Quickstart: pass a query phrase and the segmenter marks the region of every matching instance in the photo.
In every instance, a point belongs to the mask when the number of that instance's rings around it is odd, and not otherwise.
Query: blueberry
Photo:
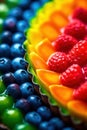
[[[30,111],[30,106],[27,100],[25,99],[20,99],[16,102],[15,106],[20,109],[23,113],[26,113]]]
[[[28,96],[33,94],[34,92],[33,84],[29,82],[27,82],[23,83],[20,87],[21,93],[22,93],[22,97],[27,98]]]
[[[9,13],[9,17],[10,16],[14,17],[18,20],[22,19],[22,9],[18,7],[13,8]]]
[[[21,69],[25,69],[26,70],[28,65],[26,61],[22,58],[20,57],[18,57],[12,60],[12,66],[13,70]]]
[[[7,86],[6,94],[10,95],[14,98],[17,99],[21,97],[21,92],[18,84],[14,83],[15,84],[11,84]]]
[[[34,17],[34,13],[30,10],[26,10],[25,12],[24,10],[23,17],[26,21],[32,20],[30,19]]]
[[[41,124],[40,122],[39,129],[40,130],[59,130],[54,128],[56,127],[52,124],[52,126],[50,123],[50,126],[48,122],[42,122]]]
[[[10,46],[8,44],[2,43],[0,46],[0,57],[5,57],[9,58],[10,56]]]
[[[35,11],[39,9],[41,5],[40,6],[40,2],[34,1],[36,2],[32,2],[30,6],[31,9]]]
[[[49,125],[54,125],[57,130],[59,130],[63,128],[64,126],[64,124],[62,120],[56,117],[52,118],[49,122]]]
[[[51,113],[50,109],[49,108],[45,106],[42,106],[38,108],[37,111],[41,116],[43,120],[47,120],[50,119],[52,114]]]
[[[8,43],[10,46],[12,43],[12,33],[9,31],[4,31],[1,35],[1,39],[2,43]]]
[[[66,127],[61,130],[76,130],[74,128],[70,127]]]
[[[17,22],[15,18],[13,17],[7,17],[9,18],[5,19],[4,24],[4,29],[6,30],[10,30],[11,32],[15,32],[16,30],[16,24]]]
[[[31,0],[22,0],[19,2],[19,6],[24,10],[27,9],[29,5]]]
[[[29,123],[30,123],[34,125],[39,125],[40,122],[41,124],[42,119],[40,115],[36,112],[30,112],[25,115],[25,120]]]
[[[13,44],[11,47],[11,51],[10,49],[11,53],[11,55],[13,58],[18,57],[23,57],[25,53],[24,49],[22,47],[19,43],[15,43],[17,44]]]
[[[1,59],[0,57],[0,72],[5,73],[11,71],[11,63],[10,59],[2,57]]]
[[[23,34],[28,27],[28,23],[24,20],[20,20],[22,21],[18,21],[17,25],[17,29],[19,32],[23,32]]]
[[[28,97],[28,101],[32,109],[36,110],[36,109],[42,105],[42,102],[40,97],[36,95],[31,95]]]
[[[25,39],[25,38],[24,34],[20,32],[16,32],[13,36],[12,39],[13,43],[23,43]]]
[[[23,69],[18,69],[18,70],[14,72],[14,75],[16,80],[18,84],[21,84],[25,82],[29,81],[30,77],[29,73],[25,70]]]
[[[3,75],[2,74],[2,79],[5,84],[5,85],[9,85],[10,84],[15,83],[15,79],[13,73],[9,72],[7,73]]]

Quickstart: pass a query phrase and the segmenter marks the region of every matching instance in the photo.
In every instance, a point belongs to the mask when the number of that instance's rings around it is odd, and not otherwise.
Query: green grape
[[[2,80],[0,78],[0,94],[4,92],[6,88]]]
[[[13,130],[36,130],[38,129],[34,126],[30,124],[26,123],[17,125],[16,126]]]
[[[7,15],[9,10],[6,4],[2,3],[0,5],[0,18],[5,18]]]
[[[5,110],[12,107],[13,105],[13,101],[12,97],[11,97],[7,95],[0,95],[0,114],[2,115]]]
[[[16,125],[20,123],[22,123],[23,119],[22,113],[20,112],[21,111],[15,108],[11,108],[13,109],[9,109],[5,110],[2,116],[2,122],[12,130],[15,126]]]

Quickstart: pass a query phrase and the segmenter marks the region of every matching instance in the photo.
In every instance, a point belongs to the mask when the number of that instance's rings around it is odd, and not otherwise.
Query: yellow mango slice
[[[68,104],[68,108],[72,115],[73,114],[76,116],[81,117],[79,118],[83,119],[87,121],[87,103],[79,100],[72,100],[74,101],[70,101]]]
[[[48,68],[44,60],[38,55],[34,52],[31,52],[30,55],[30,59],[32,63],[36,70],[37,69],[47,69]]]
[[[41,41],[43,38],[43,37],[40,31],[39,31],[35,29],[31,28],[32,29],[29,29],[27,34],[27,38],[30,43],[34,45]]]
[[[49,86],[49,88],[50,92],[54,99],[55,98],[57,102],[58,100],[58,104],[59,102],[62,106],[67,107],[67,103],[74,98],[72,96],[74,89],[61,85],[53,85]]]
[[[45,88],[48,89],[49,89],[49,85],[56,84],[60,84],[60,77],[58,73],[51,71],[43,69],[37,69],[36,72],[39,79],[44,85]]]
[[[52,22],[57,26],[57,29],[61,29],[59,28],[66,26],[68,23],[69,22],[67,18],[64,14],[64,13],[60,11],[56,11],[52,13],[50,17],[51,20],[52,18]]]
[[[50,55],[55,52],[55,50],[52,46],[51,42],[47,39],[44,39],[44,40],[37,44],[35,48],[37,53],[38,53],[38,55],[42,57],[45,61],[47,61]]]
[[[60,33],[58,29],[55,28],[57,27],[53,26],[55,25],[50,22],[52,21],[49,21],[44,23],[40,26],[40,30],[41,32],[44,36],[44,38],[47,38],[51,41],[55,40],[57,38]]]

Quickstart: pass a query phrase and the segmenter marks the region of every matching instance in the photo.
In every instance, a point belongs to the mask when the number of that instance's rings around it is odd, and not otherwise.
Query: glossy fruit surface
[[[6,109],[11,108],[13,104],[13,100],[12,97],[11,97],[7,95],[3,95],[1,96],[0,97],[0,113],[2,114]]]
[[[3,123],[8,126],[8,127],[12,129],[16,124],[22,123],[23,119],[23,117],[20,111],[21,110],[15,109],[8,109],[4,111],[2,118]],[[7,119],[7,117],[8,117],[8,118]]]
[[[16,127],[12,130],[37,130],[37,128],[36,128],[32,125],[28,123],[24,123],[22,124],[16,125]]]

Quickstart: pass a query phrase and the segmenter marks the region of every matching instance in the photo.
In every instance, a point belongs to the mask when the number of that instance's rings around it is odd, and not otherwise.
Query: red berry
[[[79,41],[71,50],[71,52],[70,50],[68,57],[69,55],[70,62],[71,64],[75,63],[81,65],[82,66],[86,64],[87,64],[87,41],[85,40],[81,41]]]
[[[47,62],[48,66],[50,70],[58,72],[62,72],[66,70],[66,68],[70,65],[68,63],[68,59],[66,54],[62,52],[56,52],[52,54],[49,58]]]
[[[84,40],[86,40],[87,42],[87,34],[84,38]]]
[[[86,27],[83,23],[78,20],[76,20],[72,21],[66,28],[65,26],[64,33],[70,35],[74,37],[78,40],[80,40],[84,39],[84,38],[87,33],[87,31]]]
[[[61,83],[66,86],[73,87],[77,87],[79,84],[80,86],[80,84],[84,79],[82,70],[80,66],[76,64],[74,64],[68,68],[67,69],[66,71],[61,74],[60,79]]]
[[[83,22],[87,24],[87,10],[83,8],[79,7],[80,8],[77,8],[74,12],[72,16],[72,18],[81,20]]]
[[[79,87],[80,88],[75,89],[73,94],[74,98],[78,100],[82,100],[87,101],[87,82],[86,82]]]
[[[85,77],[86,82],[87,80],[87,64],[82,68],[83,72],[83,73]]]
[[[56,51],[68,52],[70,49],[71,51],[71,49],[77,42],[77,40],[71,36],[66,34],[63,34],[61,35],[52,43],[55,48]]]

